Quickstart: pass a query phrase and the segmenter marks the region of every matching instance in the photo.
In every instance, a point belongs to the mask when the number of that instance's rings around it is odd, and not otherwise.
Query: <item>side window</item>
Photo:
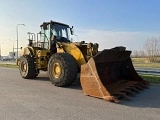
[[[45,42],[49,42],[47,41],[50,40],[50,25],[51,24],[47,25],[47,30],[45,30],[45,36],[46,34]]]
[[[43,42],[45,37],[44,36],[44,29],[42,27],[41,30],[40,42]]]
[[[66,29],[62,29],[62,37],[68,38],[67,37],[67,33]]]
[[[44,48],[48,49],[49,47],[50,33],[50,25],[47,25],[47,29],[43,30],[45,29],[41,28],[41,35],[40,39],[41,43],[41,47]]]

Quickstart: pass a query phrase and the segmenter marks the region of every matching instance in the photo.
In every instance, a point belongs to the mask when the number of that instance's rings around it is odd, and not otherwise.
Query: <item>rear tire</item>
[[[48,66],[48,72],[50,80],[55,86],[62,87],[67,86],[73,83],[75,80],[77,76],[78,72],[78,67],[76,61],[73,56],[67,53],[56,53],[52,55],[49,61]]]
[[[21,76],[26,79],[36,78],[38,74],[38,72],[35,67],[34,61],[34,57],[29,55],[25,55],[20,58],[19,69]]]

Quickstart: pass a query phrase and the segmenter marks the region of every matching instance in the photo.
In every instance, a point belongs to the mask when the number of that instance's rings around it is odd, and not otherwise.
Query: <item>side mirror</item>
[[[72,25],[72,28],[70,28],[71,35],[74,35],[74,30]]]
[[[47,24],[45,23],[43,23],[43,29],[46,30],[47,28]]]

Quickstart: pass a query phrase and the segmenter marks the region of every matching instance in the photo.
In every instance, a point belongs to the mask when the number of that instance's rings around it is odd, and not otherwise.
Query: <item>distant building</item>
[[[14,59],[17,55],[17,52],[9,52],[9,56],[13,57]]]

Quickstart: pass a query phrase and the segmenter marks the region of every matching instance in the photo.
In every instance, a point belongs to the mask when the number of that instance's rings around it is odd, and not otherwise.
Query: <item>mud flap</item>
[[[105,100],[112,101],[119,103],[120,102],[119,98],[122,97],[129,99],[128,93],[129,94],[134,94],[147,87],[149,83],[148,82],[143,80],[137,73],[134,68],[132,62],[130,58],[131,51],[127,51],[124,49],[115,48],[117,49],[107,49],[102,51],[98,54],[90,59],[87,63],[81,66],[81,71],[80,80],[83,91],[85,95],[93,96],[94,97],[101,98]]]

